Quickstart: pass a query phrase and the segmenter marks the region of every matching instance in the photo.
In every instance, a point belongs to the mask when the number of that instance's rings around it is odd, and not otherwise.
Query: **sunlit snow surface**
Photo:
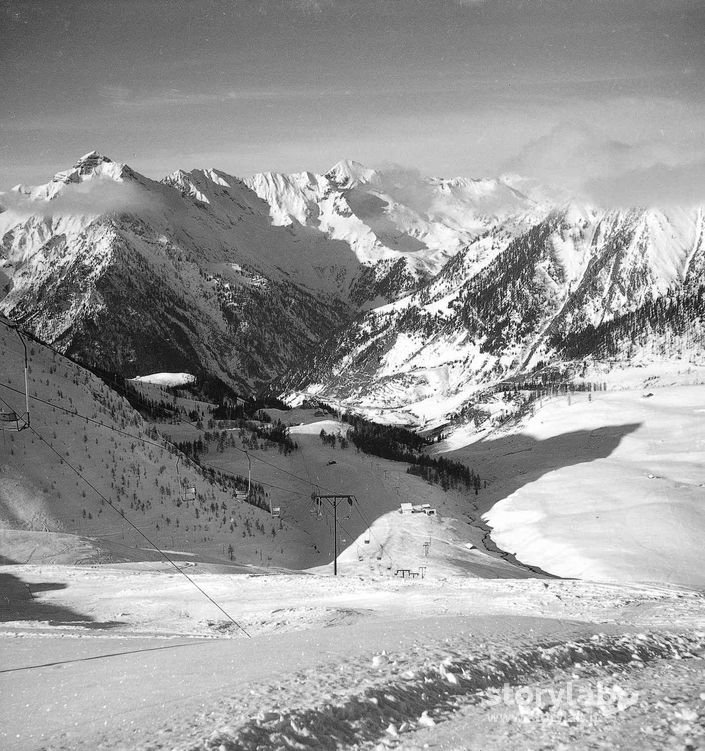
[[[571,465],[561,453],[560,440],[556,441],[555,469],[526,484],[495,505],[484,517],[493,529],[492,537],[502,549],[515,553],[519,559],[561,576],[628,581],[653,581],[705,586],[702,546],[705,529],[705,423],[702,410],[705,400],[705,385],[696,385],[642,390],[596,393],[590,402],[586,394],[548,401],[527,424],[524,431],[537,441],[547,441],[581,430],[597,449],[604,441],[617,441],[616,447],[606,457]]]
[[[196,378],[192,374],[186,373],[177,373],[161,372],[142,376],[138,376],[131,380],[145,383],[149,383],[161,386],[170,387],[182,386],[191,383],[195,382]]]

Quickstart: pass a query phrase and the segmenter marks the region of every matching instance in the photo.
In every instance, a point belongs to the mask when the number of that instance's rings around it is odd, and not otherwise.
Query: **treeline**
[[[468,489],[473,489],[477,495],[482,485],[482,481],[479,475],[464,464],[441,457],[433,457],[423,454],[407,469],[408,473],[422,477],[429,482],[441,485],[444,490],[463,488]]]
[[[546,393],[544,395],[552,395],[564,393],[606,390],[607,386],[605,382],[588,381],[574,381],[553,380],[549,377],[546,378],[542,377],[538,380],[529,380],[510,383],[499,384],[491,390],[496,393],[515,393],[523,391],[538,392]]]
[[[407,429],[397,426],[382,425],[345,412],[341,417],[342,421],[352,426],[352,430],[348,431],[348,438],[356,447],[365,452],[396,461],[410,461],[409,456],[413,456],[429,445],[430,441]]]
[[[433,441],[404,428],[396,426],[381,425],[346,412],[342,417],[343,422],[349,423],[353,427],[348,433],[348,439],[360,451],[383,458],[408,464],[407,472],[422,477],[430,482],[441,485],[444,490],[463,488],[475,490],[476,495],[482,486],[482,480],[476,472],[462,463],[440,457],[431,457],[422,451]],[[347,440],[341,436],[321,430],[319,435],[324,444],[334,446],[339,443],[342,449],[347,447]]]
[[[178,450],[198,464],[200,456],[206,451],[206,445],[203,440],[199,438],[199,439],[192,441],[182,441],[174,442],[174,444]]]
[[[322,429],[319,434],[320,439],[324,444],[334,448],[339,443],[341,449],[347,449],[349,445],[349,441],[344,435],[337,433],[328,433]]]
[[[217,404],[212,413],[213,418],[218,420],[255,419],[270,423],[271,417],[264,411],[269,408],[287,411],[291,408],[285,403],[273,396],[260,396],[252,398],[240,397],[237,393],[233,392]]]
[[[264,424],[250,423],[246,425],[259,437],[277,444],[283,447],[285,456],[293,451],[298,449],[298,444],[289,437],[289,428],[277,419],[276,421]]]
[[[629,349],[635,346],[654,346],[654,336],[682,337],[692,345],[702,350],[705,345],[705,286],[699,286],[694,292],[671,292],[656,299],[648,300],[636,310],[596,325],[589,324],[580,330],[562,335],[555,334],[550,344],[567,357],[574,359],[589,356],[606,358],[629,355]]]
[[[206,430],[204,434],[207,450],[212,444],[216,444],[217,451],[222,453],[226,446],[236,447],[236,433],[246,446],[253,449],[266,448],[268,444],[278,446],[280,453],[287,455],[298,448],[298,444],[289,437],[288,427],[277,421],[269,425],[263,425],[247,420],[239,420],[233,422],[230,430],[223,430],[217,431]],[[259,446],[260,439],[266,443]]]
[[[111,371],[103,370],[94,366],[84,366],[92,372],[114,391],[127,400],[132,407],[144,416],[156,421],[169,419],[174,413],[173,404],[164,400],[156,400],[147,397],[129,381],[121,375]]]
[[[317,408],[334,415],[339,414],[341,421],[351,426],[352,430],[348,431],[348,438],[360,451],[396,461],[409,461],[408,457],[414,455],[433,442],[403,427],[378,424],[348,412],[340,413],[328,404],[318,401],[307,401],[308,408]],[[336,435],[322,430],[320,436],[324,442],[335,447]]]

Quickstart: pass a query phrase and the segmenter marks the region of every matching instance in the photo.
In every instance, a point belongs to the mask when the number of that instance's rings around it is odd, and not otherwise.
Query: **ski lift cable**
[[[120,429],[93,418],[83,415],[76,410],[67,408],[36,396],[29,396],[29,398],[61,411],[112,431],[129,438],[139,441],[144,444],[167,450],[171,447],[174,451],[179,451],[175,444],[164,439],[162,444]],[[260,457],[254,456],[254,459],[298,480],[311,484],[310,477],[305,479],[279,466]],[[265,482],[259,482],[259,484],[301,495],[305,494]],[[19,394],[25,393],[7,384],[0,382],[0,386]],[[180,422],[196,427],[195,423],[179,417]],[[235,447],[231,448],[246,454],[250,458],[246,450]],[[46,345],[51,351],[61,354],[50,345]],[[323,489],[333,493],[333,490],[324,486],[319,486]],[[0,320],[5,325],[11,328],[16,328],[4,321]],[[234,474],[219,470],[227,474]],[[206,466],[215,466],[208,463]]]
[[[172,450],[178,453],[181,453],[175,444],[163,438],[161,443],[133,434],[110,425],[104,422],[80,413],[74,408],[70,409],[35,395],[29,395],[28,391],[23,392],[15,388],[10,385],[0,381],[0,386],[19,394],[26,393],[27,396],[33,400],[85,421],[91,423],[147,445],[153,446],[162,450]],[[304,465],[309,476],[307,480],[273,463],[254,455],[254,459],[298,480],[311,484],[310,475],[308,471],[308,467]],[[191,581],[189,577],[159,548],[153,543],[131,522],[122,515],[121,516],[129,525],[134,527],[142,536],[188,579]],[[263,481],[254,480],[260,485],[277,489],[294,495],[307,496],[308,494]],[[196,465],[201,468],[208,467],[213,467],[224,474],[235,476],[235,474],[222,469],[210,463],[199,463]],[[83,479],[101,498],[105,497],[95,488],[68,462],[64,459],[67,465]],[[36,339],[30,335],[30,337],[50,350],[55,353],[65,357],[65,356],[53,347]],[[0,323],[19,332],[19,328],[5,321],[0,318]],[[33,430],[41,440],[45,443],[61,458],[60,454],[37,433]],[[195,427],[196,424],[179,417],[179,421]],[[238,447],[232,447],[247,455],[249,460],[251,459],[247,451]],[[316,487],[333,492],[331,489],[321,485],[316,485]],[[13,409],[5,400],[0,397],[0,399],[9,409]],[[109,500],[105,499],[109,506],[117,512],[117,509],[111,504]],[[239,624],[226,613],[231,620],[240,628]],[[192,582],[196,588],[202,591],[195,582]],[[177,457],[177,465],[180,458],[181,457]],[[79,363],[74,363],[82,368]],[[204,591],[204,596],[208,596]],[[242,629],[248,636],[247,632]]]
[[[301,456],[304,467],[308,480],[309,484],[314,485],[311,481],[311,477],[306,460],[304,451],[302,446],[300,446],[299,449],[301,452]]]
[[[355,506],[361,518],[367,527],[368,531],[370,537],[375,540],[375,545],[377,545],[382,552],[382,554],[387,556],[392,563],[393,561],[391,555],[386,551],[383,544],[377,539],[372,530],[372,527],[362,512],[359,502],[356,498]]]
[[[171,445],[178,451],[174,445],[165,440],[166,445],[155,442],[118,429],[106,424],[80,414],[73,410],[70,410],[37,397],[32,398],[45,404],[78,418],[86,420],[102,427],[146,444],[154,446],[163,450],[167,450]],[[307,493],[302,492],[279,486],[271,483],[263,482],[257,484],[278,489],[293,495],[299,495],[303,497],[308,497]],[[183,496],[184,492],[180,482],[179,463],[181,459],[180,454],[177,457],[177,467],[176,467],[180,496]],[[237,476],[230,472],[220,469],[209,463],[205,463],[197,465],[202,468],[213,466],[220,471],[231,476]],[[3,386],[20,394],[19,390],[15,389],[5,384],[0,383]],[[0,401],[6,405],[8,409],[12,409],[10,405],[0,396]],[[150,544],[163,555],[162,551],[150,541]],[[124,519],[132,526],[135,526],[121,515],[120,516]],[[95,492],[100,493],[94,488]]]
[[[251,458],[269,466],[284,474],[288,475],[304,483],[310,484],[310,479],[307,479],[293,473],[273,463],[254,455]],[[179,417],[179,421],[195,427],[195,423]],[[234,446],[232,448],[241,453],[247,454],[247,450]],[[334,492],[334,491],[324,487],[324,489]]]
[[[102,426],[126,436],[134,439],[139,440],[148,445],[164,448],[164,446],[156,442],[142,438],[113,427],[94,419],[80,414],[76,411],[65,408],[48,401],[35,396],[30,396],[30,398],[61,410],[69,414],[80,417],[85,420]],[[259,457],[255,456],[254,459],[274,468],[281,472],[301,481],[306,482],[310,482],[303,478]],[[64,357],[67,357],[50,345],[38,340],[30,334],[30,338],[36,341],[43,346],[47,347],[51,351]],[[19,327],[11,322],[5,321],[0,316],[0,323],[19,332]],[[6,384],[0,382],[1,385],[17,393],[24,393]],[[179,417],[180,422],[196,427],[195,423]],[[232,447],[244,454],[246,451],[237,447]],[[173,446],[172,442],[164,441]],[[69,361],[75,362],[68,357]],[[74,363],[82,367],[79,363]],[[323,488],[327,490],[333,491],[327,488]]]
[[[25,340],[17,325],[11,326],[20,340],[23,347],[24,373],[24,385],[25,411],[23,415],[18,414],[8,403],[3,400],[3,403],[8,407],[8,412],[2,413],[2,422],[8,425],[4,427],[0,425],[4,431],[11,431],[18,432],[29,427],[30,421],[29,398],[28,375],[28,354],[27,345]],[[13,422],[15,423],[14,428],[9,425]]]
[[[252,483],[277,489],[294,495],[298,495],[306,498],[308,494],[302,491],[293,490],[290,488],[283,487],[269,482],[258,480],[256,478],[252,478]],[[202,468],[211,467],[224,474],[234,478],[242,478],[242,476],[224,469],[210,462],[200,462],[199,464]]]
[[[180,453],[176,445],[165,439],[160,443],[123,430],[110,425],[106,423],[79,413],[74,409],[70,409],[37,396],[30,395],[30,399],[46,405],[77,418],[84,420],[88,422],[144,444],[165,450],[173,450]],[[253,480],[264,486],[272,487],[299,495],[307,495],[299,491],[295,491],[275,485],[271,483]],[[23,394],[24,392],[11,386],[1,381],[0,386],[18,394]],[[212,466],[226,474],[235,475],[221,469],[210,463],[205,463],[199,466]],[[258,457],[253,458],[266,464],[270,464]],[[10,408],[9,404],[3,401]],[[188,421],[183,421],[189,424]]]
[[[74,409],[69,409],[57,404],[41,398],[37,396],[29,396],[34,400],[73,416],[107,429],[142,443],[146,445],[150,445],[168,451],[170,447],[177,451],[177,447],[170,442],[164,439],[164,443],[160,443],[145,438],[141,436],[132,434],[98,420],[89,417],[78,412]],[[254,459],[272,467],[283,473],[309,484],[311,479],[307,480],[278,466],[259,457],[255,456]],[[271,487],[295,495],[306,496],[306,493],[279,486],[272,483],[254,480],[259,484],[267,487]],[[371,527],[363,515],[359,507],[359,501],[356,506],[364,522],[370,530],[370,534],[374,538],[376,543],[380,548],[391,560],[391,556],[387,553],[371,531]],[[144,535],[141,535],[161,554],[185,576],[190,579],[171,559]],[[206,467],[213,467],[224,474],[232,476],[237,476],[235,474],[222,469],[208,462],[197,465],[203,468]],[[14,388],[8,384],[0,382],[0,385],[18,394],[24,393],[18,389]],[[105,497],[87,481],[83,478],[88,485],[101,497]],[[332,491],[331,489],[317,483],[315,488]],[[237,447],[232,447],[237,450],[249,456],[246,451]],[[10,406],[5,400],[0,397],[0,401],[10,408]],[[69,467],[82,477],[75,468],[66,462]],[[122,517],[130,526],[134,526],[126,517]],[[190,425],[194,424],[186,420],[180,419],[180,421]],[[113,509],[117,511],[107,498],[106,501]],[[50,448],[62,458],[61,455],[50,446]],[[194,581],[194,586],[200,590],[200,588]],[[241,628],[229,615],[228,617],[237,625]],[[46,443],[42,437],[37,433],[38,437]]]
[[[172,566],[193,586],[218,609],[239,629],[249,638],[251,637],[247,630],[242,626],[212,597],[204,590],[176,564],[174,560],[145,534],[141,530],[141,529],[120,512],[109,498],[102,493],[74,466],[41,435],[33,426],[29,426],[30,431],[55,454],[79,477],[113,510],[131,527],[143,538]]]
[[[30,395],[30,399],[59,410],[65,413],[120,434],[124,436],[161,449],[167,449],[171,447],[178,452],[178,448],[174,444],[164,439],[164,443],[159,443],[141,436],[133,434],[77,412],[76,410],[67,408],[34,395]],[[1,381],[0,386],[19,394],[23,392]]]
[[[73,409],[69,409],[57,404],[36,396],[29,396],[34,400],[78,418],[107,429],[134,440],[168,451],[170,447],[178,451],[174,444],[164,439],[164,444],[128,432],[82,414]],[[276,469],[303,482],[310,484],[310,480],[305,479],[257,456],[252,458]],[[306,493],[279,486],[272,483],[255,480],[258,484],[287,492],[295,495],[306,496]],[[206,462],[198,465],[202,467],[214,467],[224,474],[232,476],[237,476],[210,463]],[[0,381],[0,385],[18,394],[24,393],[22,391]],[[316,483],[317,488],[333,492],[330,488]],[[368,524],[360,510],[358,501],[356,505],[364,522]],[[181,422],[194,426],[190,421],[180,418]],[[233,446],[237,450],[247,455],[247,451]],[[2,400],[8,407],[7,402]]]

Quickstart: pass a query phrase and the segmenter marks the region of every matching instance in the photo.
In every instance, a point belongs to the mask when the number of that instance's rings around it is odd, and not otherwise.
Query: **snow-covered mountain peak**
[[[459,202],[466,206],[470,206],[480,213],[501,215],[535,208],[538,203],[529,196],[522,192],[509,183],[499,178],[481,178],[454,177],[450,178],[431,178],[430,182],[443,202]]]
[[[205,176],[214,183],[222,187],[229,188],[231,185],[233,178],[220,170],[213,168],[210,168],[203,170]]]
[[[75,167],[85,171],[89,171],[101,164],[106,163],[113,163],[113,160],[95,150],[93,150],[80,157],[75,166]]]
[[[572,199],[562,205],[555,213],[559,217],[563,225],[578,226],[576,227],[584,226],[593,221],[600,212],[594,207],[588,204]]]
[[[91,151],[80,158],[71,169],[59,172],[54,175],[52,182],[65,184],[82,182],[96,177],[121,181],[126,177],[132,177],[134,173],[127,165],[115,162],[109,158],[95,151]]]
[[[375,170],[366,167],[360,163],[353,160],[341,160],[325,173],[325,177],[341,188],[351,188],[361,184],[372,182],[377,174]]]
[[[210,201],[207,195],[207,189],[204,184],[207,180],[214,182],[211,177],[203,172],[196,170],[189,172],[179,169],[170,174],[162,180],[163,184],[170,186],[180,191],[183,196],[187,195],[204,204],[209,204]]]
[[[11,189],[11,193],[31,201],[53,201],[62,193],[67,186],[78,186],[89,181],[95,180],[122,183],[127,180],[137,180],[141,182],[146,181],[131,169],[128,165],[114,161],[96,151],[91,151],[80,158],[71,168],[57,172],[47,184],[32,186],[18,184]]]

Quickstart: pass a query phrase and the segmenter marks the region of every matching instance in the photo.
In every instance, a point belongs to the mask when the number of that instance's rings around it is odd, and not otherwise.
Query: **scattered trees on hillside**
[[[343,421],[353,426],[348,435],[349,440],[356,446],[357,450],[391,460],[410,464],[406,472],[422,477],[428,481],[441,485],[444,490],[463,488],[475,490],[476,495],[482,486],[482,480],[478,474],[464,464],[441,457],[432,457],[423,452],[433,441],[401,427],[377,424],[360,417],[347,413],[341,416]],[[347,448],[348,440],[338,433],[328,433],[322,429],[318,435],[324,444],[334,448],[338,444],[343,448]]]
[[[672,291],[655,299],[649,298],[637,309],[596,325],[588,324],[578,330],[555,335],[549,344],[568,358],[580,358],[590,356],[600,358],[629,357],[634,347],[644,346],[668,348],[669,339],[682,339],[685,346],[701,350],[705,344],[705,284],[690,291]],[[673,354],[666,351],[658,354]]]
[[[422,477],[428,481],[440,485],[444,490],[455,489],[473,489],[477,495],[482,486],[482,481],[479,475],[462,463],[446,459],[442,457],[430,457],[423,453],[408,468],[406,472]]]

